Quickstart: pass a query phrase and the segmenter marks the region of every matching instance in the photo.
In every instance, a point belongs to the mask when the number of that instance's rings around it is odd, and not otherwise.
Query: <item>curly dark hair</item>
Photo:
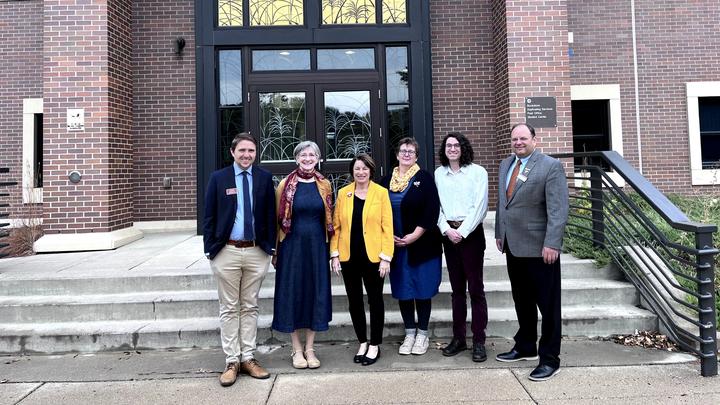
[[[438,157],[442,166],[449,166],[449,160],[445,152],[446,144],[448,138],[455,138],[459,142],[461,151],[460,158],[460,166],[466,166],[474,162],[474,151],[469,141],[464,134],[457,132],[451,132],[444,137],[438,151]]]

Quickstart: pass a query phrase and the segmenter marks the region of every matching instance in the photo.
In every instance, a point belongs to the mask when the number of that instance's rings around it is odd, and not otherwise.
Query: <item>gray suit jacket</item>
[[[495,223],[495,239],[507,240],[508,247],[515,257],[541,257],[543,246],[561,250],[562,242],[569,209],[568,187],[562,164],[557,160],[535,150],[521,173],[528,179],[523,182],[519,175],[513,194],[508,201],[506,197],[506,180],[509,168],[516,158],[514,154],[501,162],[499,173],[499,195]]]

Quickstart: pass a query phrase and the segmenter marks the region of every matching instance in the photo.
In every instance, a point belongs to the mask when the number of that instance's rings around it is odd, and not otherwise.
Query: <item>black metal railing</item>
[[[10,226],[10,223],[5,221],[9,216],[9,212],[7,211],[10,205],[7,200],[10,195],[8,192],[0,191],[0,258],[7,256],[6,249],[9,245],[6,241],[10,231],[6,228]],[[16,182],[6,181],[0,181],[0,189],[16,185]],[[9,168],[0,168],[0,174],[4,174],[9,173]]]
[[[569,176],[570,198],[570,216],[566,230],[569,235],[586,240],[598,250],[604,250],[639,291],[643,305],[654,312],[670,337],[682,348],[699,356],[701,360],[701,375],[713,376],[718,374],[717,352],[714,262],[719,250],[713,245],[713,234],[718,230],[716,225],[691,222],[686,215],[616,152],[559,153],[552,156],[562,159],[582,158],[583,165],[575,165],[575,173]],[[611,168],[611,173],[605,172],[602,166]]]

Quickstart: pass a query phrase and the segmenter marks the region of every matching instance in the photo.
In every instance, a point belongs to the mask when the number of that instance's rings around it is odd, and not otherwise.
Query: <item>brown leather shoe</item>
[[[262,367],[255,358],[248,360],[240,363],[240,370],[241,372],[249,375],[254,378],[259,379],[264,379],[269,378],[270,374],[267,370]]]
[[[237,361],[232,363],[227,363],[225,371],[221,375],[219,379],[221,386],[230,386],[234,384],[236,380],[238,371],[238,366],[239,368]]]

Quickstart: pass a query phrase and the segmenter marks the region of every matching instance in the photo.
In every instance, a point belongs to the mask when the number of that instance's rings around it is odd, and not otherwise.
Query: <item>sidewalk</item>
[[[469,351],[450,358],[443,357],[439,349],[446,341],[434,341],[425,356],[401,356],[396,353],[399,342],[385,340],[382,347],[382,356],[376,365],[365,367],[351,363],[356,347],[345,343],[317,345],[317,353],[323,364],[319,370],[296,370],[291,367],[288,347],[260,346],[256,358],[273,373],[268,380],[256,380],[242,374],[231,388],[222,388],[216,380],[224,364],[224,356],[221,350],[195,350],[72,354],[49,356],[0,356],[0,404],[95,404],[102,403],[125,404],[194,404],[207,403],[278,404],[301,403],[336,404],[365,403],[501,403],[505,404],[658,403],[720,403],[720,377],[704,378],[699,375],[699,364],[695,356],[618,345],[612,342],[580,339],[563,341],[561,372],[551,380],[540,383],[528,381],[527,376],[535,364],[521,362],[511,364],[495,362],[494,355],[511,347],[511,341],[493,338],[487,342],[489,360],[483,363],[472,363]]]

